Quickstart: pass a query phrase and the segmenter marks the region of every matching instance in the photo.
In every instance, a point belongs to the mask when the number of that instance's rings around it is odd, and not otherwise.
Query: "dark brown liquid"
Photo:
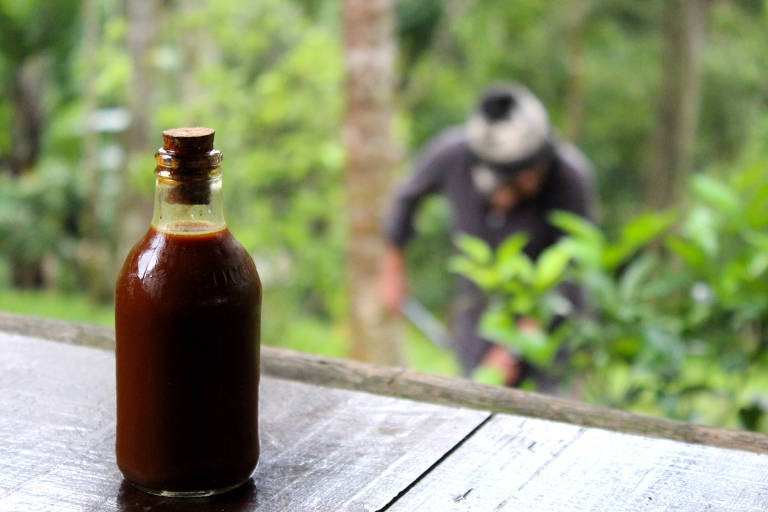
[[[126,479],[149,489],[181,492],[220,489],[244,482],[253,472],[259,457],[257,409],[259,369],[259,334],[261,287],[255,266],[248,254],[227,230],[198,234],[168,234],[151,229],[128,255],[118,279],[116,293],[117,425],[117,462]]]

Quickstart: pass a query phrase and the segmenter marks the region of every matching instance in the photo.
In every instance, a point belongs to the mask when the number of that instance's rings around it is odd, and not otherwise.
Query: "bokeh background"
[[[768,316],[768,94],[768,4],[759,0],[562,0],[393,0],[378,2],[393,15],[388,42],[398,51],[394,63],[393,136],[398,148],[390,183],[405,175],[420,146],[443,128],[463,121],[482,87],[497,81],[522,81],[542,99],[559,134],[575,142],[594,163],[599,190],[599,228],[608,241],[636,237],[630,252],[654,255],[641,278],[634,278],[620,311],[604,312],[592,335],[602,343],[571,371],[588,376],[582,398],[643,412],[730,426],[763,429],[763,411],[768,405],[768,363],[764,354]],[[150,223],[155,153],[162,129],[195,124],[216,128],[216,146],[224,152],[225,211],[231,229],[257,261],[265,286],[263,343],[345,357],[350,347],[345,268],[348,211],[342,126],[346,102],[343,15],[348,2],[296,0],[99,0],[3,0],[0,4],[0,310],[111,325],[113,283],[125,254]],[[437,197],[422,208],[418,220],[420,235],[408,252],[411,293],[439,318],[446,317],[452,288],[447,263],[452,252],[446,204]],[[407,325],[402,333],[407,364],[418,369],[452,375],[459,371],[452,357]],[[596,269],[618,288],[628,265]]]

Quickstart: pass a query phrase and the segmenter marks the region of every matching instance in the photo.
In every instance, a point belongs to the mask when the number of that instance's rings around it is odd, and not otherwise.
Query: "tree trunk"
[[[16,67],[11,89],[11,102],[13,114],[10,155],[4,163],[12,176],[17,177],[34,168],[39,158],[42,144],[43,116],[41,105],[41,88],[43,83],[46,65],[44,59],[38,56],[33,56],[25,59]],[[17,255],[12,255],[9,260],[12,286],[22,288],[41,288],[45,286],[45,276],[41,259],[28,261]]]
[[[149,142],[150,114],[150,99],[152,95],[151,80],[151,69],[149,63],[149,53],[154,43],[156,28],[156,19],[158,15],[156,0],[127,0],[126,5],[129,23],[129,30],[127,36],[129,49],[133,71],[130,98],[131,123],[128,142],[129,150],[134,151],[145,151]]]
[[[95,127],[86,122],[83,138],[83,157],[80,171],[83,177],[84,187],[83,203],[78,220],[81,235],[79,241],[80,249],[78,253],[80,257],[78,263],[82,281],[90,299],[100,302],[108,302],[112,298],[114,291],[114,280],[111,272],[105,272],[110,266],[113,256],[109,253],[107,239],[104,233],[100,231],[98,215],[98,204],[101,194],[101,176],[99,160],[99,137]],[[101,39],[101,11],[97,0],[82,0],[83,24],[82,52],[85,56],[86,76],[91,77],[98,73],[99,60],[86,58],[98,50]],[[86,80],[83,84],[82,93],[83,109],[87,118],[97,110],[97,93],[93,80]]]
[[[380,232],[381,221],[390,188],[393,167],[399,158],[399,151],[393,139],[392,127],[395,44],[393,38],[393,6],[391,0],[344,0],[343,23],[346,60],[346,110],[344,124],[344,139],[347,157],[346,180],[348,212],[347,282],[352,342],[350,355],[357,359],[388,364],[397,364],[401,361],[397,319],[386,313],[378,297],[376,282],[385,244]]]
[[[129,102],[131,121],[126,142],[128,169],[120,174],[122,192],[119,202],[117,220],[117,235],[113,249],[115,254],[113,274],[117,274],[124,257],[130,249],[146,231],[151,216],[152,198],[138,194],[131,188],[129,176],[136,161],[147,162],[147,167],[139,172],[152,173],[153,163],[148,157],[152,154],[151,133],[152,91],[153,75],[150,60],[150,53],[155,43],[159,18],[161,14],[158,0],[125,0],[129,24],[127,40],[133,71]],[[154,147],[160,146],[159,133],[155,135],[158,142]]]
[[[6,163],[12,176],[17,176],[34,167],[40,155],[43,125],[43,118],[41,106],[41,86],[45,69],[44,58],[32,56],[25,59],[15,68],[15,75],[12,79],[11,96],[11,103],[13,110],[13,124],[11,132],[11,142],[10,155]]]
[[[42,261],[36,261],[28,262],[23,260],[16,256],[10,256],[10,265],[11,283],[13,287],[20,288],[43,288],[45,284],[45,276],[43,270]]]
[[[567,75],[563,127],[565,138],[570,141],[577,142],[581,135],[584,105],[584,71],[583,34],[586,20],[591,6],[587,0],[579,0],[569,8],[566,30],[566,41]]]
[[[658,112],[658,121],[652,144],[646,191],[646,202],[656,209],[663,209],[673,204],[680,196],[680,190],[692,166],[700,99],[700,76],[701,60],[706,40],[706,27],[710,0],[668,0],[665,4],[663,35],[662,77],[659,95]]]

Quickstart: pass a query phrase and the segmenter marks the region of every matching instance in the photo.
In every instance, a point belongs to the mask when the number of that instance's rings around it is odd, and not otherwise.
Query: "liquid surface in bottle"
[[[117,374],[117,458],[120,469],[129,480],[148,489],[180,492],[225,488],[245,482],[255,468],[259,454],[257,412],[259,367],[258,350],[261,285],[252,259],[226,228],[218,228],[200,223],[183,223],[150,230],[128,255],[118,280],[116,292]]]

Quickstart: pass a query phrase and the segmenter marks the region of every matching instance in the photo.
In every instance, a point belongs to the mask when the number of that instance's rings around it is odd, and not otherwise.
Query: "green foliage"
[[[520,329],[516,323],[519,318],[535,318],[539,326],[550,325],[563,299],[555,288],[562,280],[572,255],[573,244],[560,244],[548,247],[534,263],[523,251],[527,241],[525,234],[517,234],[508,238],[494,253],[482,240],[465,235],[457,238],[457,246],[462,253],[451,260],[452,271],[461,273],[475,282],[488,294],[499,299],[489,309],[480,324],[480,332],[486,337],[506,344],[514,348],[529,361],[542,366],[549,366],[561,341],[558,330],[549,336],[539,327],[531,329]]]
[[[344,217],[341,175],[343,156],[339,132],[341,98],[337,91],[342,72],[339,42],[335,34],[312,23],[296,5],[277,0],[260,2],[245,10],[239,2],[208,3],[183,10],[176,30],[208,34],[207,45],[218,49],[222,55],[193,69],[191,78],[200,90],[189,101],[165,102],[155,119],[158,134],[161,128],[184,123],[216,126],[218,146],[226,156],[223,165],[226,215],[232,231],[255,258],[265,281],[264,342],[292,346],[311,332],[316,340],[340,337],[332,321],[339,318],[343,303],[343,277]],[[178,74],[181,61],[167,71],[169,81]],[[167,41],[170,49],[174,39],[172,34]],[[144,170],[149,179],[150,169]]]
[[[9,260],[30,263],[42,260],[47,256],[53,256],[65,260],[71,258],[77,234],[76,227],[76,216],[82,199],[78,185],[69,179],[68,170],[64,162],[47,160],[40,165],[38,172],[24,175],[19,180],[0,175],[0,256]]]
[[[108,326],[114,325],[114,311],[111,305],[95,304],[82,294],[73,294],[54,291],[22,290],[0,287],[0,311],[18,314],[24,314],[71,321],[76,321]]]
[[[555,369],[568,384],[583,387],[585,398],[609,405],[685,419],[756,429],[762,427],[764,391],[758,392],[768,371],[768,331],[768,201],[768,177],[757,162],[745,164],[743,170],[726,181],[699,174],[691,180],[692,202],[684,213],[667,212],[642,215],[622,226],[614,240],[606,238],[594,225],[572,214],[556,211],[551,221],[567,235],[532,262],[522,251],[525,240],[520,234],[510,238],[493,253],[477,239],[460,239],[462,254],[455,259],[452,267],[474,281],[494,298],[480,325],[484,336],[510,347],[534,364],[551,369],[553,357],[560,349],[569,352],[567,365]],[[568,280],[582,284],[589,298],[587,310],[569,316],[555,329],[521,330],[519,318],[533,319],[538,326],[552,326],[555,314],[569,310],[559,291]]]
[[[569,236],[534,262],[523,253],[525,239],[516,236],[494,252],[475,240],[459,241],[464,253],[450,265],[473,278],[497,298],[481,327],[486,334],[511,344],[532,361],[547,366],[562,345],[572,349],[570,377],[584,379],[588,398],[641,411],[764,429],[761,404],[768,377],[762,379],[768,243],[768,185],[764,178],[767,85],[764,79],[766,8],[761,2],[713,2],[703,61],[701,120],[695,151],[696,167],[713,167],[715,172],[693,178],[690,203],[666,214],[637,216],[639,189],[655,119],[661,62],[660,30],[663,2],[506,1],[456,2],[397,0],[396,24],[399,47],[396,129],[411,154],[444,127],[463,122],[479,91],[492,81],[522,81],[542,98],[556,127],[563,127],[569,83],[568,43],[578,32],[583,61],[583,116],[579,144],[596,166],[604,221],[600,229],[563,214],[552,219]],[[36,73],[43,128],[41,158],[18,179],[0,175],[0,265],[7,275],[16,263],[43,263],[55,289],[82,292],[88,283],[82,259],[95,251],[103,256],[97,274],[110,275],[118,241],[121,197],[151,197],[153,155],[160,129],[182,125],[209,125],[217,129],[217,145],[224,153],[225,205],[230,227],[255,258],[265,280],[264,342],[344,356],[343,273],[345,218],[340,127],[343,98],[343,52],[339,23],[341,3],[299,0],[160,2],[146,62],[151,94],[144,100],[153,142],[140,151],[129,152],[125,130],[95,134],[97,168],[86,184],[88,117],[93,109],[131,109],[135,72],[129,42],[136,34],[122,1],[92,2],[95,12],[80,13],[81,0],[12,0],[0,2],[0,127],[0,164],[9,155],[19,114],[12,91],[22,69]],[[418,214],[418,235],[407,254],[412,293],[434,311],[446,311],[452,287],[444,272],[451,252],[450,215],[444,202],[434,201]],[[0,308],[107,323],[103,305],[95,313],[71,295],[15,295],[0,292]],[[569,307],[560,284],[568,279],[581,281],[591,294],[590,314],[548,333],[544,328]],[[451,358],[410,332],[409,361],[421,368],[448,374],[458,372]],[[83,240],[83,213],[93,206],[96,240]],[[570,14],[587,5],[585,23],[575,32]],[[83,37],[88,18],[97,24],[92,44]],[[535,318],[539,327],[517,325],[519,316]],[[88,191],[96,191],[97,204],[88,206]],[[499,382],[498,375],[485,375],[485,382]]]
[[[503,374],[500,369],[490,366],[482,366],[473,376],[473,380],[482,384],[499,386],[504,385],[505,376]]]
[[[76,25],[80,1],[76,0],[9,0],[0,4],[0,52],[1,56],[17,65],[30,56],[49,51],[60,56],[68,51],[75,37],[76,31],[73,30]]]
[[[454,376],[459,374],[459,369],[457,361],[452,354],[436,346],[413,327],[409,326],[404,330],[405,352],[406,361],[409,367],[418,369],[419,371],[448,376]]]
[[[445,311],[449,309],[448,299],[452,296],[454,286],[452,280],[446,278],[449,259],[454,249],[449,230],[451,222],[451,214],[448,203],[444,198],[436,196],[427,199],[421,207],[415,223],[418,234],[409,244],[406,252],[410,293],[431,311]]]

